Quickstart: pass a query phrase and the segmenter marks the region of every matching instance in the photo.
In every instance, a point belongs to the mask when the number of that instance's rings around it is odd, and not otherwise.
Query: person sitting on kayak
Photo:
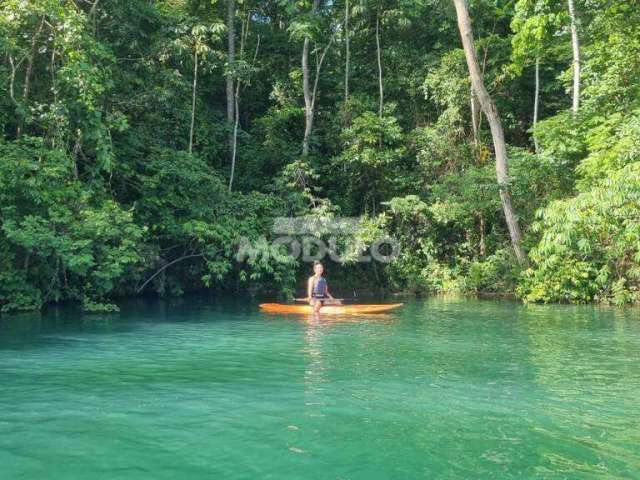
[[[334,297],[330,294],[326,280],[323,276],[324,267],[319,261],[315,261],[313,269],[314,271],[314,275],[310,277],[308,281],[307,298],[310,305],[314,308],[314,312],[318,312],[320,309],[327,301],[335,302]]]

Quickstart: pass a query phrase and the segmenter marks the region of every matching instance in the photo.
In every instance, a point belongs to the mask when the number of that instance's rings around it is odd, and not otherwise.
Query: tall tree
[[[260,46],[260,35],[258,35],[253,59],[251,64],[247,64],[245,60],[245,47],[247,40],[251,18],[250,10],[243,19],[241,24],[240,43],[240,48],[238,64],[234,74],[236,78],[235,82],[234,101],[234,117],[231,142],[231,168],[228,187],[230,192],[233,187],[237,154],[237,143],[240,117],[239,110],[239,106],[241,87],[248,84],[251,71],[255,64]]]
[[[211,51],[208,42],[213,34],[216,32],[216,24],[206,25],[197,24],[191,28],[190,34],[187,36],[186,41],[181,39],[177,41],[179,48],[185,48],[192,49],[193,53],[193,71],[191,105],[190,125],[189,130],[188,152],[192,153],[193,149],[196,112],[196,105],[200,63],[206,60]]]
[[[384,98],[383,73],[382,68],[382,57],[380,39],[380,15],[381,17],[380,7],[378,7],[376,11],[375,29],[376,47],[376,52],[378,72],[379,103],[379,116],[381,119],[383,114]]]
[[[344,30],[345,42],[345,72],[344,89],[345,87],[344,99],[345,103],[348,101],[349,93],[350,60],[350,40],[349,21],[350,11],[349,0],[345,0]]]
[[[315,52],[316,58],[316,62],[315,75],[313,79],[313,86],[311,86],[311,72],[309,64],[311,36],[307,25],[304,37],[301,62],[303,78],[303,92],[305,107],[305,125],[302,149],[302,157],[308,156],[310,147],[310,142],[314,121],[318,87],[321,70],[327,53],[334,39],[333,33],[326,45],[319,53],[317,48]],[[318,15],[320,7],[320,0],[313,0],[312,12],[312,16]]]
[[[496,171],[500,192],[501,201],[513,248],[518,261],[522,263],[526,260],[526,256],[521,246],[521,233],[518,221],[512,203],[509,185],[509,180],[507,154],[503,128],[497,108],[486,88],[477,57],[467,2],[466,0],[453,0],[456,9],[458,25],[472,84],[483,111],[488,120],[493,140],[496,159]]]
[[[572,112],[574,116],[578,113],[580,102],[580,87],[581,83],[580,72],[580,45],[574,0],[568,0],[568,6],[571,29],[571,39],[573,55],[573,87],[572,108]]]
[[[511,25],[514,34],[512,38],[512,62],[511,69],[520,75],[524,69],[530,67],[533,62],[534,72],[533,117],[532,124],[534,130],[533,139],[535,151],[539,151],[538,141],[534,131],[539,119],[541,83],[540,73],[542,61],[547,61],[553,56],[552,47],[554,43],[554,33],[559,28],[558,17],[555,11],[556,7],[547,0],[518,0],[515,6],[515,13]]]
[[[199,61],[198,54],[198,49],[197,46],[194,50],[194,68],[193,73],[192,96],[191,115],[189,135],[188,152],[191,154],[193,150],[194,126],[195,126],[196,97],[197,95],[198,71],[198,65]]]
[[[235,109],[234,81],[235,61],[235,0],[227,0],[227,16],[226,20],[227,26],[227,41],[228,45],[227,52],[226,94],[227,118],[227,124],[229,129],[229,149],[231,161],[233,162],[233,134],[232,130],[235,117],[234,113]]]
[[[303,78],[303,91],[305,107],[305,127],[303,141],[302,155],[306,157],[309,152],[309,148],[310,138],[313,126],[314,114],[314,102],[312,96],[310,84],[309,54],[310,46],[310,39],[309,35],[305,35],[303,46],[302,57],[301,62]],[[313,0],[312,12],[315,13],[319,10],[320,0]]]
[[[539,115],[539,109],[540,87],[540,58],[537,54],[535,61],[535,78],[534,97],[533,120],[532,122],[534,130],[537,124]],[[536,137],[534,132],[533,138],[535,150],[536,154],[539,152],[539,145]]]

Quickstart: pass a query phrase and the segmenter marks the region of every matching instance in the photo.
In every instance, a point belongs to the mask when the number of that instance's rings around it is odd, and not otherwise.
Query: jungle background
[[[353,253],[385,235],[399,239],[402,254],[389,264],[345,262],[327,265],[333,287],[424,293],[452,291],[514,295],[525,302],[638,303],[640,298],[640,3],[634,0],[470,0],[476,57],[489,95],[497,108],[506,139],[509,181],[497,183],[494,138],[471,81],[453,2],[446,0],[225,0],[4,0],[0,5],[0,300],[2,311],[39,309],[48,304],[72,300],[90,311],[115,309],[118,297],[136,295],[172,296],[195,290],[268,292],[290,297],[310,268],[300,260],[278,261],[264,254],[240,263],[234,258],[241,238],[265,244],[273,239],[272,224],[275,217],[307,215],[325,222],[344,216],[362,218],[361,227],[351,242]],[[509,192],[522,237],[519,243],[525,258],[517,258],[506,224],[501,192]]]

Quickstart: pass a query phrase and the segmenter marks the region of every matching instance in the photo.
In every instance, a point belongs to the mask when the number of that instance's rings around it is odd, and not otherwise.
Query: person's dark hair
[[[313,268],[314,267],[317,265],[322,265],[322,263],[320,261],[316,260],[315,260],[313,264]]]

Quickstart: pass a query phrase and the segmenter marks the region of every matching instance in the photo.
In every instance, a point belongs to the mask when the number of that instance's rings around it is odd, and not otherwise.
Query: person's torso
[[[313,290],[312,289],[313,296],[325,296],[327,291],[327,283],[325,278],[323,277],[319,277],[321,278],[314,279],[314,283]]]

